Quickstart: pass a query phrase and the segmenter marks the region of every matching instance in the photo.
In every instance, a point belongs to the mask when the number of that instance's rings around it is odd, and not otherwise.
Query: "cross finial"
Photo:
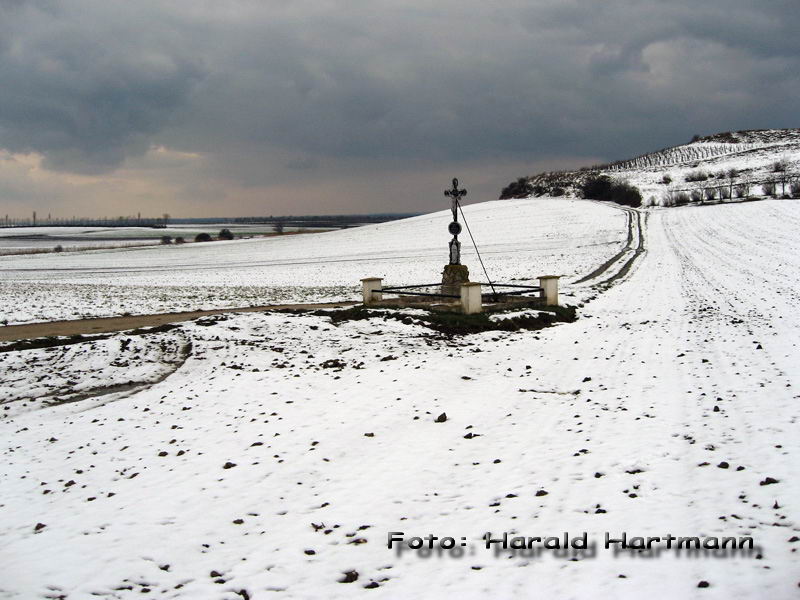
[[[457,178],[453,178],[452,183],[452,189],[446,190],[444,191],[444,195],[450,197],[457,202],[461,198],[467,195],[467,189],[458,189],[459,182]]]

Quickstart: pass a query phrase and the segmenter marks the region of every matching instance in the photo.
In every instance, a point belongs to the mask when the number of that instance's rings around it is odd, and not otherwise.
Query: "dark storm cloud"
[[[54,6],[48,3],[3,0],[0,30],[4,42],[0,49],[0,78],[3,88],[0,98],[0,146],[12,152],[38,151],[45,156],[45,167],[84,172],[104,171],[116,167],[130,154],[140,154],[148,148],[152,137],[166,126],[177,110],[185,105],[189,91],[203,74],[196,60],[176,45],[150,44],[147,31],[150,24],[141,14],[130,20],[100,4],[81,10]]]
[[[500,3],[384,1],[362,2],[119,2],[100,0],[60,3],[0,0],[0,81],[0,148],[43,153],[51,168],[85,171],[111,169],[155,143],[211,154],[210,169],[240,177],[247,186],[277,177],[307,176],[331,159],[352,160],[355,165],[405,168],[412,161],[532,160],[549,156],[600,156],[618,158],[715,130],[794,125],[800,43],[793,30],[794,1],[708,0],[702,3],[610,0],[599,2],[556,0]]]

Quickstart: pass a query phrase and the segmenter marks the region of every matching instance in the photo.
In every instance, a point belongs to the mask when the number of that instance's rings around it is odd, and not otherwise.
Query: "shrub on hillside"
[[[550,191],[550,195],[553,197],[560,197],[565,195],[565,191],[562,187],[556,186],[557,187],[553,187]]]
[[[57,253],[63,252],[64,250],[63,246],[59,244],[54,247],[53,251]]]
[[[706,200],[711,201],[715,200],[717,195],[716,190],[717,189],[711,188],[706,188],[704,191],[704,196]]]
[[[219,232],[218,237],[221,240],[234,240],[234,235],[229,229],[225,228]]]
[[[519,198],[525,198],[529,196],[533,193],[533,187],[528,178],[524,177],[521,177],[501,190],[500,199]]]
[[[686,174],[684,178],[686,182],[691,182],[706,181],[708,178],[708,174],[701,170],[696,170],[698,171],[693,171]]]
[[[180,236],[175,238],[175,244],[184,244],[185,242],[185,238]]]
[[[780,173],[786,172],[789,166],[788,160],[785,158],[774,162],[772,168],[773,172]]]
[[[211,236],[207,233],[198,233],[195,238],[195,242],[208,242],[213,241]]]
[[[790,190],[792,199],[793,198],[800,198],[800,181],[793,181],[790,185]]]
[[[172,244],[172,237],[167,235],[161,236],[160,241],[161,245],[167,245]]]
[[[638,188],[623,180],[614,180],[606,175],[596,175],[588,178],[584,181],[580,188],[580,195],[585,198],[615,202],[619,204],[635,207],[641,206],[642,202],[641,194]]]
[[[701,202],[703,199],[703,193],[699,190],[693,190],[690,195],[690,200],[693,202]]]
[[[672,177],[668,174],[664,174],[661,180],[661,183],[667,185],[671,183],[672,181]]]
[[[677,192],[674,196],[674,201],[676,206],[688,205],[691,199],[690,196],[687,192]]]

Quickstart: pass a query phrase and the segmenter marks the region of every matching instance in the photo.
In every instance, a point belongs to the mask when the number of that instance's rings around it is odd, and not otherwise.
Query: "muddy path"
[[[226,313],[255,312],[282,310],[331,308],[351,306],[358,303],[353,301],[310,304],[290,304],[237,308],[230,308],[196,311],[155,314],[43,322],[0,327],[0,342],[15,342],[45,337],[89,335],[134,330],[140,328],[161,326],[168,324],[189,321],[202,317]]]

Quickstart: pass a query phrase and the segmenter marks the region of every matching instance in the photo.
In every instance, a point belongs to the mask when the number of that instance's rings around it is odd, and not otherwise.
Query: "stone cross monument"
[[[443,293],[458,293],[459,285],[469,281],[469,273],[467,267],[460,264],[460,243],[458,240],[458,235],[462,230],[461,226],[458,220],[459,200],[468,194],[466,189],[459,189],[459,183],[457,178],[453,178],[452,183],[452,188],[444,191],[444,195],[451,199],[451,207],[453,218],[452,222],[448,226],[448,231],[453,236],[449,244],[449,263],[445,267],[442,280]]]
[[[467,190],[458,188],[459,183],[457,178],[452,179],[452,189],[444,190],[444,195],[451,198],[451,208],[453,216],[453,220],[448,227],[448,231],[454,236],[449,244],[450,256],[449,264],[454,265],[460,264],[460,243],[458,240],[458,235],[462,229],[458,219],[459,200],[467,195]]]

